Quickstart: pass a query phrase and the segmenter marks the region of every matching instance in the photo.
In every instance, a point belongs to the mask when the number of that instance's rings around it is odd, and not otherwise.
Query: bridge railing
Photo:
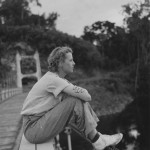
[[[3,73],[0,79],[0,103],[10,97],[14,95],[18,94],[22,92],[22,88],[18,88],[16,82],[17,81],[16,74],[15,72],[10,72],[12,73]]]

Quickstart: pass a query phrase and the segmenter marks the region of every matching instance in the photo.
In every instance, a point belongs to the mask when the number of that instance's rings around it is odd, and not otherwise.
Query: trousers
[[[66,126],[70,126],[76,130],[82,135],[86,138],[91,131],[96,128],[97,124],[99,120],[98,118],[92,109],[89,103],[81,100],[77,98],[71,96],[67,96],[59,103],[52,109],[48,111],[33,115],[24,115],[23,118],[23,130],[25,138],[31,143],[38,144],[45,142],[53,138],[61,132],[63,131]]]

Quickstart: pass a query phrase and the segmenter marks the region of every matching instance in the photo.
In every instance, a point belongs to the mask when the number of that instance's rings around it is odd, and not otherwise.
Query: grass
[[[92,101],[89,103],[93,106],[92,107],[98,116],[108,115],[117,113],[122,111],[126,106],[128,104],[132,102],[132,98],[129,93],[128,90],[128,85],[126,85],[119,79],[109,76],[105,77],[107,78],[97,78],[99,77],[83,80],[76,82],[77,84],[78,85],[88,90],[92,97]]]

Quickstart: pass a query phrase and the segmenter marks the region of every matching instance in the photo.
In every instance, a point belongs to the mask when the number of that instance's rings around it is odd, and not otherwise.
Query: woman
[[[23,124],[24,134],[26,138],[29,142],[39,144],[37,143],[42,143],[53,138],[62,131],[66,126],[70,126],[78,131],[86,138],[91,141],[92,144],[96,150],[101,150],[110,145],[114,145],[119,143],[124,135],[120,133],[112,135],[104,135],[96,130],[97,122],[99,121],[96,115],[93,111],[88,102],[91,101],[91,97],[87,90],[78,86],[76,86],[66,80],[65,77],[67,74],[72,73],[75,65],[72,54],[72,49],[68,47],[56,47],[51,53],[48,58],[49,71],[36,83],[30,91],[23,105],[21,113],[23,116]]]

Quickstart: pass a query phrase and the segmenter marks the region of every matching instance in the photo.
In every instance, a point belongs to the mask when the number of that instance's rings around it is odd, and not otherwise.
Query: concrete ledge
[[[19,131],[18,135],[16,139],[15,146],[14,144],[13,150],[55,150],[55,141],[54,139],[44,143],[40,144],[33,144],[28,142],[24,136],[23,131],[22,120],[20,124],[21,126],[21,127]]]
[[[18,131],[18,136],[17,134],[16,140],[14,145],[13,150],[19,150],[20,145],[22,138],[23,132],[22,119],[20,121],[20,127]]]
[[[54,144],[55,144],[54,140],[51,140],[47,142],[40,144],[32,144],[27,141],[24,136],[24,135],[23,133],[22,137],[19,150],[56,150],[54,148]]]

